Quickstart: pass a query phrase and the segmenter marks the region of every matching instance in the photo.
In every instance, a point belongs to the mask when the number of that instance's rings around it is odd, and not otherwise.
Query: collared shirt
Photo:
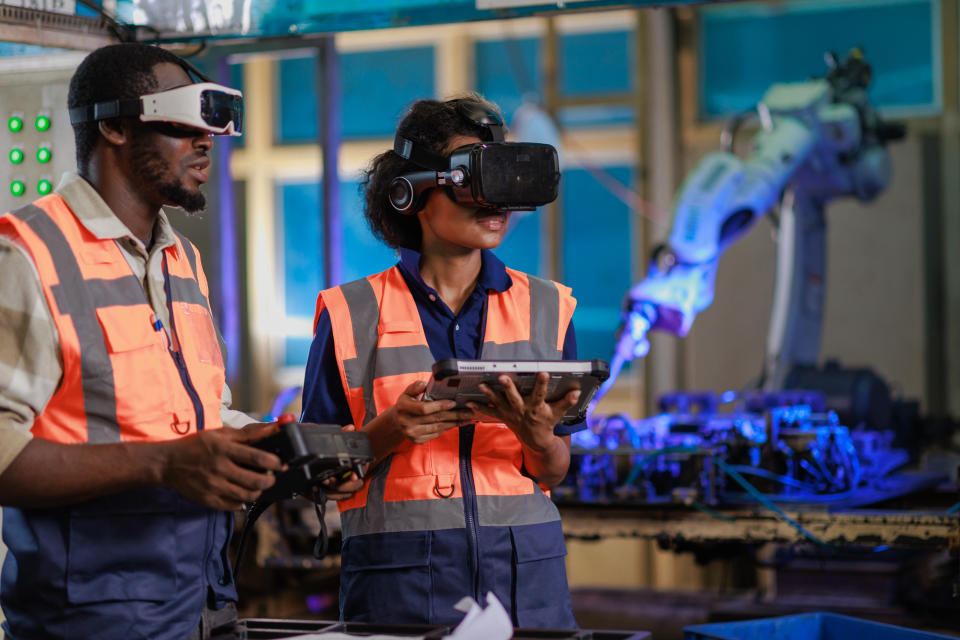
[[[442,300],[436,290],[424,282],[419,269],[420,253],[401,247],[398,267],[415,301],[431,353],[435,361],[447,358],[478,359],[483,339],[488,291],[504,292],[514,284],[503,263],[491,251],[481,251],[481,268],[477,284],[458,312],[454,313]],[[353,421],[342,385],[335,353],[329,313],[325,308],[319,317],[306,368],[303,395],[302,421],[335,424],[349,424]],[[567,360],[577,359],[575,332],[571,321],[565,336],[561,358]],[[557,425],[554,432],[559,435],[572,433],[583,428],[584,423],[574,425]]]
[[[62,358],[57,330],[45,298],[37,270],[25,248],[8,237],[0,236],[0,373],[0,474],[29,442],[31,428],[36,417],[41,414],[57,388],[63,375]],[[175,233],[165,213],[160,211],[153,232],[153,242],[149,251],[115,215],[91,184],[75,173],[65,173],[55,192],[63,198],[85,228],[98,238],[114,240],[135,274],[142,282],[152,309],[160,318],[166,329],[170,326],[162,266],[163,249],[175,244]],[[222,396],[221,419],[225,425],[238,428],[255,421],[243,413],[229,409],[232,396],[225,384]]]

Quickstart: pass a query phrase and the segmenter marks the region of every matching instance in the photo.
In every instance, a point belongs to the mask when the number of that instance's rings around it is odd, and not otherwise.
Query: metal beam
[[[338,169],[341,140],[342,120],[341,116],[342,90],[338,55],[334,35],[323,37],[317,47],[317,74],[316,91],[318,107],[318,143],[321,149],[323,170],[320,214],[323,226],[323,241],[324,287],[333,287],[342,283],[342,240],[343,232],[341,218],[339,173]]]
[[[741,542],[748,543],[810,543],[808,539],[788,523],[769,511],[737,510],[724,510],[719,517],[696,511],[679,509],[603,509],[583,507],[561,507],[563,529],[567,537],[585,540],[596,540],[610,537],[655,539],[671,543]],[[786,511],[787,515],[825,543],[836,546],[955,548],[960,547],[960,516],[938,512],[876,510],[858,510],[843,512]]]
[[[0,5],[0,40],[25,44],[77,50],[93,50],[117,41],[103,20],[14,6]]]

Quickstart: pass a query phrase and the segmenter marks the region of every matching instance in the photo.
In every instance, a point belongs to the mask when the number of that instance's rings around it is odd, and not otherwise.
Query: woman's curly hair
[[[391,247],[420,250],[422,235],[419,219],[416,215],[402,214],[394,209],[389,201],[390,186],[394,178],[409,172],[422,171],[422,167],[400,156],[391,149],[375,157],[366,171],[360,187],[365,203],[365,216],[373,234]],[[465,102],[477,103],[499,115],[498,108],[474,92],[442,101],[427,99],[418,100],[412,104],[395,132],[417,145],[439,155],[447,155],[447,146],[450,139],[456,136],[469,136],[483,139],[487,137],[487,128],[464,118],[458,110],[458,105]]]

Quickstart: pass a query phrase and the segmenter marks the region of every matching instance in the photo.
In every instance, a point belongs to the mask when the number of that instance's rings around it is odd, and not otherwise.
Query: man
[[[194,83],[190,65],[167,51],[143,44],[122,44],[94,51],[81,63],[71,81],[68,100],[76,141],[78,174],[66,174],[55,193],[0,218],[0,466],[0,504],[4,504],[3,539],[9,550],[3,566],[0,596],[8,638],[200,638],[235,615],[236,592],[226,555],[234,511],[274,483],[272,472],[282,469],[280,459],[249,445],[277,430],[276,424],[253,424],[245,414],[230,410],[219,337],[210,318],[206,279],[194,245],[174,231],[160,206],[176,206],[195,213],[206,206],[202,192],[214,133],[239,133],[242,117],[240,92],[216,85]]]

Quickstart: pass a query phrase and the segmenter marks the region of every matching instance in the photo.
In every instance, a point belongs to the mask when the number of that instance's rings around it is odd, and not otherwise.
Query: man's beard
[[[141,181],[143,185],[152,185],[168,205],[180,207],[188,213],[194,214],[204,210],[206,206],[206,197],[201,191],[189,192],[179,181],[167,177],[170,175],[169,166],[155,149],[143,142],[143,137],[133,142],[131,161],[133,171]]]

